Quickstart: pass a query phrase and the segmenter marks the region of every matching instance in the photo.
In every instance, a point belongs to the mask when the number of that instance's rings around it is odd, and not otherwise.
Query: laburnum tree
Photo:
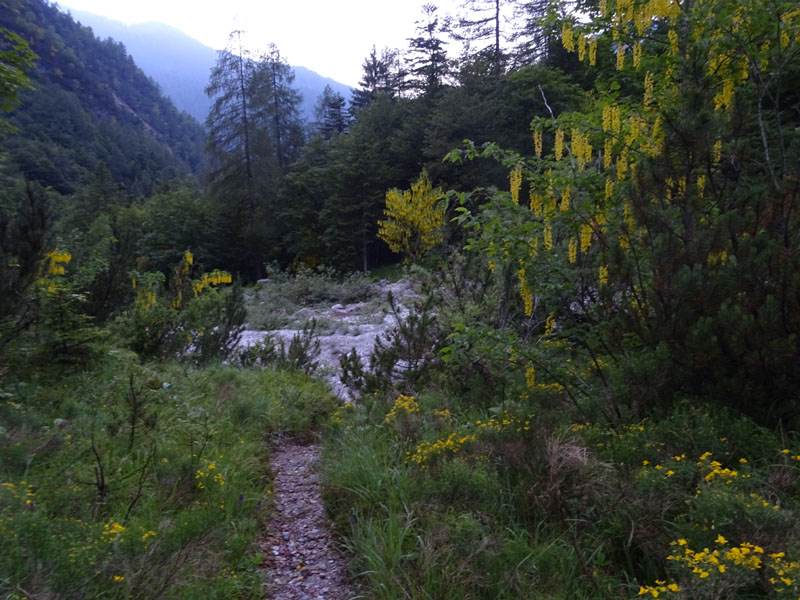
[[[502,263],[517,269],[524,308],[549,344],[519,349],[517,364],[547,372],[574,397],[601,392],[612,400],[611,421],[659,412],[682,398],[720,404],[745,412],[764,424],[797,423],[800,345],[800,142],[794,132],[799,125],[797,77],[800,73],[800,10],[792,0],[760,2],[649,0],[602,0],[579,19],[559,4],[562,47],[599,72],[598,89],[584,110],[533,120],[533,160],[491,147],[462,150],[459,157],[481,155],[499,157],[510,170],[510,193],[501,193],[474,215],[464,207],[460,219],[476,232],[470,247],[483,251],[495,267]],[[576,376],[565,360],[580,353],[593,365],[590,378]]]
[[[442,188],[432,188],[427,172],[423,170],[417,181],[413,183],[410,190],[391,189],[386,194],[385,220],[378,221],[378,237],[387,243],[392,251],[403,254],[405,263],[415,263],[429,251],[442,243],[446,202],[442,200]]]

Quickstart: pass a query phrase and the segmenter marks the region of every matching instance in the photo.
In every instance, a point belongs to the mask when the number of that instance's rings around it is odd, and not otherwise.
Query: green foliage
[[[282,271],[274,265],[267,265],[269,281],[260,284],[253,292],[253,300],[247,303],[248,321],[253,328],[268,329],[302,329],[309,319],[302,308],[311,307],[327,309],[333,304],[350,304],[374,299],[375,292],[367,277],[360,273],[343,274],[329,268],[318,267],[314,270],[303,269],[291,274]]]
[[[11,189],[8,194],[3,196],[0,206],[0,352],[12,340],[37,321],[38,315],[36,300],[32,287],[39,274],[45,254],[50,248],[52,233],[52,216],[49,198],[45,191],[37,184],[27,183],[23,190],[21,186]]]
[[[362,394],[368,404],[371,395],[385,395],[395,389],[411,390],[427,378],[438,364],[438,351],[441,344],[441,332],[433,311],[434,302],[432,294],[427,294],[424,300],[415,303],[407,313],[403,312],[390,292],[388,299],[391,311],[398,325],[382,337],[376,338],[375,345],[369,360],[369,367],[365,369],[355,349],[340,359],[342,371],[340,378],[342,383]]]
[[[207,151],[211,160],[208,183],[211,196],[219,208],[219,217],[226,221],[227,244],[239,261],[229,264],[254,279],[261,275],[264,260],[275,258],[266,246],[276,235],[275,223],[269,217],[277,206],[276,194],[289,163],[298,156],[303,139],[298,113],[299,95],[291,86],[295,75],[273,44],[267,54],[253,58],[242,43],[240,30],[231,33],[229,47],[220,53],[217,64],[212,70],[206,92],[213,103],[206,122],[208,130]]]
[[[609,25],[618,7],[610,7],[590,24],[576,25],[563,16],[564,46],[588,62],[606,62],[607,37],[630,40],[634,61],[619,45],[617,74],[606,72],[598,94],[580,111],[533,120],[535,157],[531,159],[490,146],[469,146],[454,158],[497,157],[510,170],[510,193],[499,193],[476,212],[466,205],[458,209],[472,236],[468,247],[486,254],[491,267],[516,270],[524,311],[538,322],[553,324],[545,339],[566,343],[571,355],[620,367],[595,370],[591,385],[572,379],[582,392],[614,399],[608,416],[655,414],[683,394],[741,409],[769,424],[793,418],[796,383],[790,367],[796,333],[796,270],[791,265],[797,225],[792,207],[800,198],[789,167],[797,149],[778,141],[792,125],[787,106],[779,102],[765,111],[758,98],[783,90],[793,70],[788,59],[797,52],[796,23],[788,4],[749,10],[747,35],[727,31],[716,21],[705,27],[706,11],[728,15],[728,3],[669,9],[652,42],[637,40],[633,21]],[[765,42],[775,21],[786,27],[780,51]],[[536,351],[520,349],[541,368],[549,368]],[[520,205],[520,192],[527,181],[531,208]],[[692,30],[680,44],[684,21]],[[670,52],[655,52],[658,43],[667,43]],[[711,50],[714,68],[704,67]],[[552,154],[546,142],[552,132]],[[777,75],[764,80],[764,70]]]
[[[137,295],[132,306],[117,319],[116,329],[134,351],[148,357],[173,358],[177,356],[198,363],[224,359],[233,353],[242,330],[246,315],[242,286],[238,280],[229,288],[222,290],[216,286],[233,282],[230,274],[223,272],[202,273],[193,268],[193,255],[186,250],[167,287],[165,276],[159,272],[131,272],[130,278]]]
[[[4,27],[0,27],[0,61],[3,65],[2,75],[0,77],[0,111],[9,112],[19,104],[18,91],[32,88],[27,72],[34,68],[34,62],[38,57],[30,48],[26,42],[15,33]],[[0,124],[0,134],[15,130],[3,120]]]

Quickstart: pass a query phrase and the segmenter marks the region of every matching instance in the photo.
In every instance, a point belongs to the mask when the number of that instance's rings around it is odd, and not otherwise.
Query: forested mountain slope
[[[111,40],[100,41],[92,32],[44,0],[5,0],[0,16],[0,25],[20,35],[38,55],[37,68],[31,73],[34,89],[20,94],[21,103],[9,120],[19,130],[3,141],[8,161],[25,176],[62,193],[71,193],[89,181],[99,160],[105,162],[114,179],[135,196],[150,194],[157,179],[197,174],[203,169],[203,128],[188,115],[180,112],[162,94],[157,85],[140,70],[122,45]]]
[[[144,72],[153,78],[180,109],[187,112],[200,122],[204,122],[211,104],[204,91],[208,83],[209,74],[217,60],[217,51],[169,25],[153,21],[129,25],[84,11],[70,10],[74,20],[90,27],[99,38],[110,37],[124,44],[127,50]],[[303,97],[300,106],[301,117],[308,122],[314,121],[314,105],[327,84],[346,98],[352,93],[350,87],[301,66],[293,66],[296,87]]]

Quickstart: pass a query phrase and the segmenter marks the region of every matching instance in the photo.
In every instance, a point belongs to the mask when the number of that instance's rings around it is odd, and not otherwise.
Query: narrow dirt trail
[[[330,527],[321,498],[321,487],[317,471],[320,448],[319,444],[304,444],[294,439],[284,438],[272,452],[271,466],[275,476],[275,515],[268,524],[268,538],[262,542],[262,553],[265,558],[268,586],[268,597],[272,600],[347,600],[355,596],[349,584],[345,562],[334,549]]]

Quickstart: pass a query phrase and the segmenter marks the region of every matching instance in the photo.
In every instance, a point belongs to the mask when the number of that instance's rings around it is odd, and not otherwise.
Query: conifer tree
[[[257,121],[256,126],[265,128],[271,135],[274,155],[281,172],[285,172],[289,164],[299,156],[304,140],[302,123],[299,116],[299,105],[302,99],[300,93],[292,87],[295,77],[292,69],[275,44],[270,44],[268,50],[260,56],[255,67],[253,94]]]
[[[246,256],[245,264],[240,267],[251,277],[258,277],[263,269],[265,240],[276,236],[275,220],[266,218],[277,207],[277,193],[283,175],[291,162],[298,157],[303,143],[302,125],[298,115],[299,93],[291,87],[295,75],[274,45],[255,60],[243,45],[241,32],[233,32],[229,49],[220,52],[218,62],[212,73],[206,92],[214,101],[207,122],[209,134],[207,148],[211,161],[209,176],[209,191],[217,201],[221,228],[225,233],[229,249],[235,249],[233,255]]]
[[[384,48],[379,58],[374,45],[369,56],[362,64],[363,74],[358,89],[353,90],[350,102],[350,110],[353,115],[359,110],[368,106],[381,94],[386,94],[394,96],[400,93],[401,83],[405,76],[404,72],[396,68],[398,61],[398,55],[397,51]]]
[[[324,140],[329,140],[336,135],[346,131],[348,124],[348,120],[346,108],[346,100],[342,95],[335,91],[327,84],[325,89],[318,99],[315,107],[316,127]]]
[[[422,8],[425,17],[417,23],[417,36],[409,39],[409,55],[408,62],[415,89],[423,94],[428,95],[437,92],[442,85],[448,70],[448,65],[444,39],[438,36],[447,29],[447,22],[440,22],[436,15],[437,7],[432,4],[425,4]]]
[[[507,37],[504,27],[507,23],[507,16],[502,13],[513,4],[513,0],[464,0],[462,7],[468,11],[458,18],[452,33],[454,39],[464,43],[467,54],[472,55],[484,55],[491,61],[493,74],[500,73],[504,62],[504,52],[501,44]]]

